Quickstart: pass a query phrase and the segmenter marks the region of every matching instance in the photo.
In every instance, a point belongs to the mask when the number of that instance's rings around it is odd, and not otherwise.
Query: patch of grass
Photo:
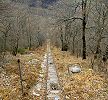
[[[23,54],[27,53],[26,52],[26,49],[22,48],[19,48],[18,51],[18,53]]]

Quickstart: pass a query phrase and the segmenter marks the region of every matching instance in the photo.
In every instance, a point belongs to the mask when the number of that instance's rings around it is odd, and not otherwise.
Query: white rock
[[[32,59],[32,60],[28,62],[28,64],[32,64],[33,65],[38,64],[36,63],[40,61],[37,59]]]
[[[39,76],[43,78],[45,76],[43,74],[39,74]]]
[[[69,68],[69,73],[77,73],[81,72],[81,66],[76,64],[72,65],[70,65]]]
[[[36,63],[40,60],[36,59],[32,59],[32,64],[38,64]]]
[[[66,98],[67,99],[71,99],[66,95],[65,99]]]
[[[33,55],[33,53],[30,53],[30,55]]]
[[[40,96],[40,94],[39,94],[34,91],[33,90],[33,95],[38,96]]]
[[[60,90],[52,90],[49,92],[56,94],[60,93]]]
[[[40,90],[42,86],[43,85],[39,83],[39,84],[36,85],[37,90],[40,91]]]
[[[60,98],[61,97],[57,96],[53,99],[56,100],[60,100]]]

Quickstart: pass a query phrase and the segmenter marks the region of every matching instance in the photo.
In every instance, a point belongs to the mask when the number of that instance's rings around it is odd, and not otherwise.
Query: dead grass
[[[40,70],[41,70],[41,62],[45,51],[45,47],[40,47],[38,48],[34,51],[29,51],[32,53],[28,54],[20,55],[20,54],[15,57],[12,57],[11,61],[6,65],[3,71],[7,72],[6,73],[6,77],[7,75],[11,81],[10,80],[9,86],[6,86],[3,80],[5,80],[5,76],[4,79],[0,79],[2,82],[2,84],[0,84],[0,98],[2,98],[4,100],[35,100],[35,97],[32,96],[29,91],[30,91],[30,88],[34,85],[37,80],[38,75]],[[17,59],[20,59],[21,61],[21,66],[23,81],[24,90],[24,94],[22,98],[21,93],[21,89],[20,84],[19,71],[17,61]],[[36,64],[32,65],[28,64],[29,61],[33,59],[37,59],[39,60]],[[2,76],[2,73],[1,74]]]
[[[106,81],[104,77],[102,77],[103,75],[97,73],[92,70],[88,60],[84,60],[84,61],[80,58],[74,57],[76,56],[71,56],[69,52],[61,52],[59,48],[53,47],[52,50],[54,58],[54,60],[56,64],[58,70],[57,71],[60,78],[60,84],[61,84],[64,91],[64,94],[66,98],[66,100],[108,100],[108,86]],[[74,63],[80,64],[82,69],[83,70],[79,73],[77,73],[69,75],[68,72],[68,65],[71,64],[76,64]]]
[[[84,61],[80,58],[74,57],[76,56],[71,56],[69,52],[62,52],[58,49],[54,47],[52,50],[55,63],[56,63],[57,71],[58,74],[60,79],[60,84],[61,84],[64,91],[64,95],[66,98],[66,100],[108,100],[108,87],[107,83],[102,74],[99,74],[90,69],[90,65],[88,60],[84,60]],[[44,52],[45,54],[45,48],[47,47],[41,47],[39,48],[38,48],[34,51],[29,51],[33,54],[29,55],[30,54],[21,55],[17,55],[17,57],[13,57],[11,61],[5,67],[6,75],[10,78],[10,82],[9,86],[6,86],[4,83],[3,79],[0,78],[0,81],[2,81],[0,84],[0,95],[3,100],[36,100],[36,98],[29,93],[30,88],[34,85],[37,80],[38,75],[40,70],[41,70],[41,64],[43,57]],[[70,75],[66,72],[68,72],[68,65],[70,64],[74,64],[77,63],[81,65],[82,66],[82,70],[81,73],[74,74]],[[24,94],[22,98],[21,96],[21,90],[19,76],[19,72],[18,70],[17,59],[20,58],[23,78]],[[39,60],[37,64],[33,65],[28,64],[28,60],[29,61],[33,59],[37,59]],[[39,98],[37,99],[38,100],[39,100]]]

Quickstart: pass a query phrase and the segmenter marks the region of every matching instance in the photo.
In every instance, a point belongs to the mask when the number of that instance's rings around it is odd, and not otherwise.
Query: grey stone
[[[38,59],[32,59],[32,60],[27,63],[29,64],[35,65],[40,61]]]
[[[70,74],[73,73],[77,73],[81,72],[81,66],[77,64],[71,64],[73,65],[69,65],[69,69],[68,69]]]
[[[60,97],[59,96],[55,96],[54,100],[60,100]]]

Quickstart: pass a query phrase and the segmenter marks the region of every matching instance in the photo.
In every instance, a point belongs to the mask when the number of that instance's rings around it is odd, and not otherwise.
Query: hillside
[[[107,85],[108,80],[105,78],[104,74],[101,74],[94,71],[89,67],[89,62],[88,60],[84,61],[80,59],[82,58],[76,58],[75,56],[71,56],[69,52],[61,52],[60,49],[53,46],[51,48],[53,59],[54,57],[54,62],[56,66],[58,76],[59,80],[62,90],[62,92],[60,96],[61,100],[65,97],[66,100],[72,100],[71,97],[74,100],[78,99],[79,100],[103,100],[107,100],[108,96],[108,83]],[[47,51],[45,46],[41,47],[40,47],[33,51],[28,51],[28,54],[19,55],[21,54],[19,54],[15,57],[11,55],[7,55],[9,60],[9,62],[4,66],[5,70],[0,68],[0,77],[1,75],[0,82],[1,80],[0,87],[0,97],[4,100],[10,100],[8,99],[15,100],[31,100],[29,99],[36,100],[34,99],[42,100],[39,98],[43,98],[45,95],[45,90],[43,87],[40,91],[38,90],[37,90],[35,85],[40,82],[40,81],[45,82],[45,76],[43,76],[42,72],[42,66],[43,61],[47,58],[44,59],[44,56]],[[68,70],[68,66],[71,64],[79,64],[81,67],[81,72],[79,73],[74,73],[70,75],[69,76]],[[23,94],[23,98],[21,95],[21,90],[20,79],[18,69],[17,59],[19,59],[21,60],[21,64],[23,83],[23,89],[24,87]],[[36,94],[39,93],[41,94],[41,95]],[[42,80],[39,79],[42,77]],[[41,87],[36,87],[39,88]]]
[[[0,0],[0,100],[108,100],[108,9],[107,0]]]
[[[58,0],[10,0],[14,2],[27,4],[31,7],[37,7],[42,6],[40,7],[46,8],[50,5],[51,5],[57,1]]]

